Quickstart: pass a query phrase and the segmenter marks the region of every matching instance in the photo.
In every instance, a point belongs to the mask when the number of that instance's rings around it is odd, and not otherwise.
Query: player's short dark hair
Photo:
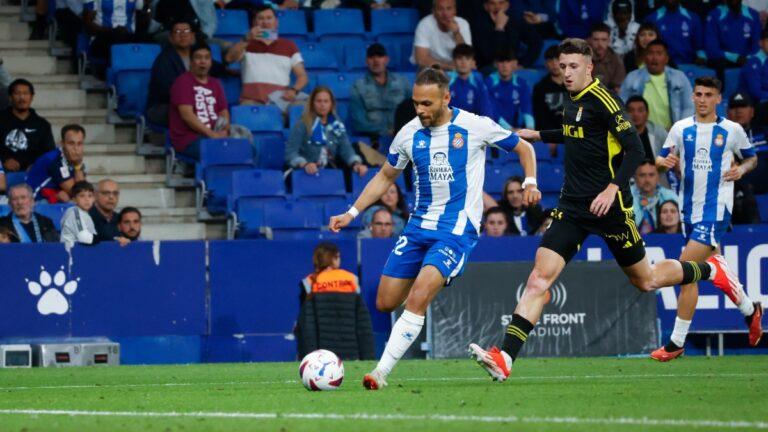
[[[123,208],[119,213],[118,218],[118,222],[121,222],[124,216],[133,213],[137,214],[139,218],[140,221],[142,217],[142,215],[139,209],[135,207],[128,206],[128,207]]]
[[[650,30],[654,31],[657,35],[659,34],[657,26],[654,23],[650,22],[645,22],[641,23],[638,29],[638,34],[642,31]]]
[[[627,99],[627,101],[625,105],[627,108],[632,103],[636,103],[638,102],[642,103],[645,107],[646,111],[649,111],[649,106],[647,101],[642,96],[638,95],[634,95]]]
[[[510,47],[504,46],[504,47],[497,49],[494,54],[494,62],[501,62],[512,61],[517,60],[517,56],[514,50]]]
[[[577,38],[567,38],[560,43],[558,47],[558,55],[567,54],[579,54],[590,58],[593,56],[593,52],[591,48],[587,42],[583,39]]]
[[[669,47],[667,43],[662,40],[662,39],[657,37],[657,38],[648,43],[646,47],[646,51],[652,47],[653,46],[660,46],[664,48],[665,52],[669,53]]]
[[[544,56],[545,60],[555,59],[558,58],[559,54],[559,49],[558,45],[550,45],[544,52]]]
[[[30,92],[33,96],[35,93],[34,87],[32,83],[29,81],[23,78],[18,78],[11,82],[8,87],[8,91],[9,97],[13,92],[18,85],[24,85],[28,87],[30,91]]]
[[[86,132],[84,128],[80,125],[76,124],[68,124],[64,126],[63,126],[61,130],[61,138],[62,142],[63,142],[68,132],[73,131],[77,132],[82,133],[83,137],[87,136],[86,135]]]
[[[465,57],[474,59],[475,55],[475,51],[473,47],[467,44],[462,43],[457,45],[454,49],[452,53],[452,57],[454,60],[458,58]]]
[[[190,29],[195,33],[199,28],[199,22],[197,18],[193,16],[185,15],[184,16],[174,17],[170,21],[168,29],[169,31],[173,31],[173,28],[177,25],[184,24],[189,25]]]
[[[655,162],[651,159],[646,157],[639,163],[638,168],[642,166],[649,165],[653,166],[655,169]]]
[[[277,14],[274,8],[269,4],[265,3],[257,6],[249,7],[249,16],[250,22],[253,22],[260,13],[270,9],[276,16]]]
[[[415,85],[437,85],[442,90],[447,90],[451,82],[440,66],[436,64],[430,67],[424,69],[416,76]]]
[[[205,42],[201,41],[197,41],[190,49],[190,60],[194,55],[195,53],[200,50],[207,50],[211,55],[212,53],[210,46]]]
[[[72,187],[71,192],[71,197],[75,197],[83,192],[89,192],[93,193],[94,189],[93,185],[87,181],[82,180],[75,183]]]
[[[598,22],[591,26],[589,36],[590,34],[590,38],[594,33],[601,32],[606,33],[610,35],[611,31],[610,27],[606,24],[602,22]]]
[[[717,89],[718,93],[722,91],[722,84],[720,80],[714,77],[706,76],[698,77],[694,80],[694,86],[700,86]]]

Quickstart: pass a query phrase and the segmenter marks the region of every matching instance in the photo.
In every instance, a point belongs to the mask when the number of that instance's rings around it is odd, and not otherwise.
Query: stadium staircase
[[[136,155],[136,124],[108,124],[107,96],[104,91],[82,91],[77,73],[71,72],[69,58],[52,56],[49,41],[27,41],[30,32],[28,24],[22,21],[20,6],[8,5],[8,0],[4,0],[0,6],[0,56],[7,71],[15,78],[26,78],[34,84],[36,92],[32,107],[52,124],[54,136],[58,142],[61,127],[69,123],[80,123],[87,131],[85,158],[89,181],[94,183],[107,177],[119,182],[121,190],[119,207],[134,206],[142,211],[144,218],[142,237],[148,240],[226,238],[226,229],[223,223],[206,224],[197,222],[194,189],[173,189],[165,186],[165,164],[163,155],[151,156]]]

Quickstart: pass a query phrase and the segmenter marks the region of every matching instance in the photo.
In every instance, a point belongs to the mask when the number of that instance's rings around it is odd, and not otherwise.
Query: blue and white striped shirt
[[[390,147],[388,163],[397,169],[403,170],[409,161],[413,161],[416,195],[415,209],[409,221],[424,229],[441,231],[458,235],[479,233],[483,207],[482,198],[485,164],[485,153],[487,145],[494,144],[508,151],[513,150],[519,140],[517,135],[503,128],[492,120],[453,107],[452,120],[443,126],[424,128],[417,116],[399,131]]]
[[[96,15],[94,21],[94,23],[102,27],[108,28],[125,27],[132,31],[135,31],[135,11],[143,8],[144,4],[144,0],[86,0],[83,6],[84,10],[95,11]]]

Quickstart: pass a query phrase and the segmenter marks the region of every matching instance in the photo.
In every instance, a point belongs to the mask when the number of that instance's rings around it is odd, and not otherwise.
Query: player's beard
[[[446,106],[442,105],[439,109],[435,111],[435,113],[430,116],[425,118],[419,115],[419,119],[424,127],[433,127],[439,122],[441,114],[442,114]]]

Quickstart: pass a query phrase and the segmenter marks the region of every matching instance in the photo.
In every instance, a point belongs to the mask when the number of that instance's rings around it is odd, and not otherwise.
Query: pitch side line
[[[349,414],[327,413],[221,412],[156,412],[110,411],[61,410],[13,409],[1,409],[0,415],[45,415],[79,417],[134,417],[157,418],[212,418],[261,420],[282,419],[347,420],[408,421],[426,421],[504,423],[561,424],[629,425],[636,426],[658,426],[724,428],[733,429],[749,428],[754,429],[768,429],[768,422],[673,419],[635,418],[622,417],[618,418],[541,417],[529,416],[522,417],[514,416],[474,416],[432,415],[377,414],[357,413]]]
[[[282,384],[292,384],[299,383],[299,380],[271,381],[240,381],[218,382],[193,382],[118,384],[55,385],[47,386],[26,386],[0,387],[0,391],[37,390],[80,389],[109,388],[158,387],[182,387],[205,386],[273,385]],[[605,379],[695,378],[709,378],[713,377],[740,378],[768,377],[768,373],[700,373],[696,374],[650,374],[596,375],[543,376],[512,376],[508,381],[556,380]],[[456,382],[489,381],[489,377],[478,376],[476,377],[444,377],[422,378],[403,378],[397,380],[407,382]]]

